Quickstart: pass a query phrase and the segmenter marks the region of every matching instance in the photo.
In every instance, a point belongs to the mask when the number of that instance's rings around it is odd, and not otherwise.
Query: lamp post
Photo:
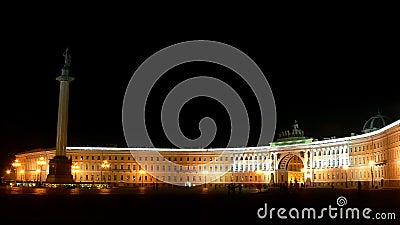
[[[369,161],[369,164],[371,168],[371,187],[374,188],[374,182],[373,175],[374,177],[373,172],[373,167],[375,164],[375,162],[373,161]]]
[[[18,168],[21,167],[21,164],[17,158],[12,164],[13,168],[14,167],[16,171],[16,179],[15,177],[16,181],[18,177],[17,178],[18,174]]]
[[[36,177],[34,181],[36,180],[36,182],[39,182],[39,177],[41,170],[40,169],[36,169],[35,173],[36,171]]]
[[[75,163],[71,166],[72,170],[73,174],[74,172],[74,180],[76,183],[77,176],[76,178],[76,173],[79,172],[79,166],[77,162],[73,162]]]
[[[37,163],[40,167],[39,178],[39,184],[41,184],[41,176],[42,172],[43,168],[42,170],[43,165],[46,165],[47,164],[45,159],[43,158],[45,157],[40,157],[40,158],[37,162]]]
[[[23,169],[20,170],[21,181],[23,182],[23,176],[25,172],[25,170]]]
[[[11,170],[7,169],[9,170],[6,170],[7,177],[7,181],[11,180],[10,179]]]
[[[205,182],[205,187],[207,187],[207,177],[208,171],[206,170],[203,171]]]
[[[142,180],[141,185],[143,188],[143,175],[146,173],[144,169],[143,171],[142,168],[139,172],[141,176],[141,182]]]
[[[109,169],[110,167],[110,165],[107,160],[104,160],[102,164],[101,165],[101,186],[103,183],[103,177],[102,173],[103,169]]]
[[[349,168],[349,166],[348,165],[344,165],[343,168],[345,171],[346,182],[345,185],[346,189],[348,187],[347,176],[347,171]]]

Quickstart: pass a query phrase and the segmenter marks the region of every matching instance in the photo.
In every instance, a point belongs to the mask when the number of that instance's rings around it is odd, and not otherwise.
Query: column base
[[[65,156],[56,156],[52,159],[50,159],[49,166],[49,173],[46,180],[46,183],[57,184],[70,184],[74,183],[73,177],[71,173],[71,169],[72,161]]]

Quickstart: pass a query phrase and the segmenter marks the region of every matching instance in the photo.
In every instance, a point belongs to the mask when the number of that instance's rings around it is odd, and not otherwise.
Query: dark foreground
[[[14,224],[151,224],[202,224],[206,225],[215,224],[400,224],[400,190],[378,190],[364,191],[337,189],[302,189],[287,191],[278,189],[262,190],[261,194],[254,189],[245,189],[241,192],[229,193],[223,189],[217,190],[210,188],[206,190],[200,187],[192,189],[179,188],[154,190],[150,188],[146,189],[56,189],[34,188],[29,189],[2,187],[0,191],[0,206],[1,224],[9,223]],[[371,208],[370,219],[364,219],[361,214],[359,219],[346,219],[344,214],[333,219],[329,218],[329,212],[325,211],[321,219],[301,219],[301,209],[306,208],[314,208],[319,216],[322,208],[329,208],[329,204],[333,208],[337,208],[337,214],[341,208],[344,209],[357,207],[361,213],[364,208]],[[272,208],[276,208],[271,220],[268,213],[265,219],[260,219],[257,214],[258,208],[265,208],[266,202],[268,211]],[[396,219],[375,219],[376,212],[381,213],[392,213],[386,217],[395,215]],[[300,212],[299,219],[291,219],[288,212],[291,208],[297,208]],[[280,208],[285,208],[284,216],[288,219],[279,219],[276,211]],[[337,200],[341,196],[345,197],[348,203],[339,208]],[[259,214],[263,215],[265,210],[261,210]]]

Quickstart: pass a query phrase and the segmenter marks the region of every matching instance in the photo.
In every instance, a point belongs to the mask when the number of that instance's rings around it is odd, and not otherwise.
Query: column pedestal
[[[56,156],[52,159],[50,159],[49,166],[49,173],[46,180],[47,183],[58,184],[70,184],[74,183],[73,177],[71,173],[71,169],[72,161],[65,156]]]

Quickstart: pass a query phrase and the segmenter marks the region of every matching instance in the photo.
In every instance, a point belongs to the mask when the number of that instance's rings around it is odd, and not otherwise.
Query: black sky
[[[83,23],[79,25],[40,25],[27,23],[17,26],[11,25],[3,29],[2,59],[2,105],[0,154],[8,160],[14,153],[40,147],[55,147],[59,83],[54,79],[60,75],[63,64],[63,52],[68,46],[72,55],[72,76],[76,78],[70,89],[70,109],[68,141],[69,145],[100,145],[110,144],[125,145],[121,121],[122,102],[126,87],[134,71],[145,59],[161,49],[179,42],[200,39],[219,41],[236,47],[253,59],[265,74],[274,94],[277,110],[277,132],[289,128],[296,119],[307,136],[316,138],[348,136],[352,132],[359,133],[365,121],[377,113],[378,108],[393,121],[400,118],[399,87],[398,82],[399,36],[390,24],[336,22],[312,24],[288,24],[280,26],[265,26],[261,23],[252,27],[230,24],[233,29],[219,29],[218,25],[210,29],[205,25],[199,26],[171,28],[160,26],[142,29],[134,23],[129,26],[117,26],[113,24]],[[227,82],[231,82],[252,103],[252,94],[241,89],[240,82],[226,68],[198,63],[191,65],[185,65],[168,72],[153,91],[151,103],[156,110],[161,96],[167,92],[172,83],[182,80],[190,74],[206,75],[212,73]],[[183,113],[189,119],[181,129],[189,136],[196,136],[198,119],[205,115],[215,116],[220,129],[213,147],[225,145],[229,121],[226,112],[214,102],[204,98],[190,103]],[[170,146],[157,128],[157,118],[148,122],[156,145]],[[251,135],[250,145],[254,144],[258,132],[257,125]],[[149,115],[158,116],[157,111],[153,109]],[[207,107],[214,110],[193,110]],[[251,112],[258,109],[249,105]],[[256,118],[252,123],[257,124]]]

